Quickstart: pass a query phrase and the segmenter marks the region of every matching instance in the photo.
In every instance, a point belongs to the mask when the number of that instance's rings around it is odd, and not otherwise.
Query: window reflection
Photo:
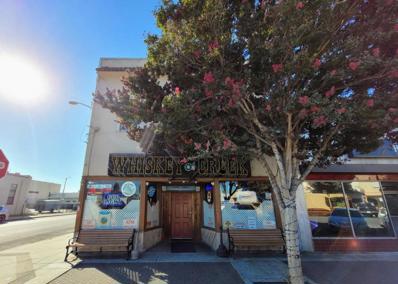
[[[245,182],[228,181],[220,183],[221,206],[222,214],[222,220],[224,228],[245,229],[272,229],[276,228],[275,217],[270,184],[265,182]]]
[[[381,184],[387,204],[391,219],[396,233],[398,232],[398,182],[382,182]]]
[[[349,237],[353,236],[349,217],[341,184],[336,182],[307,182],[303,183],[308,212],[312,233],[314,237]],[[354,212],[351,212],[353,217],[358,215]],[[360,218],[356,221],[360,222]]]
[[[348,204],[350,209],[352,222],[356,236],[361,237],[385,237],[394,236],[383,196],[378,182],[348,182],[344,184],[344,189],[347,196]]]

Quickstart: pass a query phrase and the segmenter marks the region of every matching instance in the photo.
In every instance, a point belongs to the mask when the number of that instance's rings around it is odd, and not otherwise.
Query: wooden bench
[[[69,254],[73,253],[77,256],[79,252],[105,252],[103,251],[112,252],[127,252],[127,259],[131,258],[131,253],[134,248],[134,243],[135,229],[131,230],[81,230],[76,237],[70,239],[66,247],[66,253],[64,261],[66,261]]]
[[[247,247],[264,248],[268,250],[279,250],[285,252],[285,242],[282,233],[280,229],[260,230],[247,230],[231,229],[227,229],[229,244],[229,251],[233,253],[235,250],[235,248],[242,247]]]

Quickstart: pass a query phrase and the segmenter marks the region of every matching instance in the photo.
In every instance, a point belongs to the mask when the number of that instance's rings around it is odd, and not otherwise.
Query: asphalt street
[[[75,219],[75,215],[58,216],[41,218],[35,218],[24,220],[12,221],[4,224],[0,224],[0,251],[43,240],[73,232]]]

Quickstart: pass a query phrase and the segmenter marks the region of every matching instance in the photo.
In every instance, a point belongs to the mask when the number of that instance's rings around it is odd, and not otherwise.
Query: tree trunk
[[[283,209],[283,218],[285,239],[288,264],[289,283],[294,284],[304,284],[299,246],[298,229],[297,215],[295,202],[294,203]]]

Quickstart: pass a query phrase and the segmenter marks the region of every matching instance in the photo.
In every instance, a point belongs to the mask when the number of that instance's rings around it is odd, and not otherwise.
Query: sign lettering
[[[184,177],[188,176],[203,177],[250,177],[250,161],[245,157],[236,157],[232,159],[228,157],[204,158],[188,162],[190,163],[189,167],[179,163],[181,157],[153,156],[149,156],[129,154],[109,154],[108,173],[109,176],[132,176],[137,177],[141,176],[156,177]]]

